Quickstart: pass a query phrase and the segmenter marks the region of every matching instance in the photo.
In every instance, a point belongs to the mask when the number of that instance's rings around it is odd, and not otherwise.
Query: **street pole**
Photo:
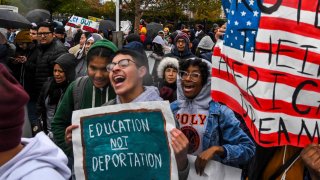
[[[119,31],[120,27],[120,0],[117,0],[116,3],[116,31]]]
[[[116,30],[117,31],[113,32],[112,37],[113,43],[116,44],[119,49],[123,48],[122,47],[123,37],[122,31],[120,31],[120,10],[122,5],[120,4],[121,2],[121,0],[116,0]]]

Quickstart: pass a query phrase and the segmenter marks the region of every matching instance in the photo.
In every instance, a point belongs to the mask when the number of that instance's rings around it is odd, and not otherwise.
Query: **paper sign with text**
[[[227,28],[222,41],[217,42],[213,52],[212,83],[212,98],[225,104],[235,111],[242,115],[253,137],[258,144],[265,147],[289,145],[303,147],[312,142],[319,143],[320,101],[320,39],[319,2],[315,0],[306,1],[288,0],[260,0],[254,1],[222,0],[227,18]]]
[[[99,24],[99,23],[92,20],[91,20],[81,17],[73,15],[69,20],[66,25],[71,27],[75,27],[79,25],[81,25],[81,29],[82,29],[89,32],[94,33],[98,32]]]
[[[174,180],[178,178],[177,167],[173,150],[171,150],[170,135],[169,131],[175,127],[175,122],[168,102],[147,102],[143,103],[132,103],[107,106],[96,108],[74,111],[72,119],[72,123],[80,126],[72,132],[74,156],[75,172],[77,180],[82,179],[90,180],[97,179],[131,179],[134,177],[139,177],[139,179],[172,179]]]
[[[195,161],[197,157],[193,155],[188,155],[189,165],[190,163],[190,169],[188,177],[188,180],[241,180],[242,171],[241,169],[225,165],[217,161],[211,160],[207,163],[203,173],[200,177],[200,175],[196,173],[195,165]]]

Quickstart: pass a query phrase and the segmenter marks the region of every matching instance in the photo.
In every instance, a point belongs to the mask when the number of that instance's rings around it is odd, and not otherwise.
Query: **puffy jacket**
[[[53,76],[53,70],[52,72],[54,62],[58,57],[64,53],[68,52],[66,47],[59,40],[55,39],[54,39],[49,47],[44,50],[40,49],[38,56],[36,65],[35,80],[35,91],[38,95],[45,81],[46,82],[48,78],[49,77]]]

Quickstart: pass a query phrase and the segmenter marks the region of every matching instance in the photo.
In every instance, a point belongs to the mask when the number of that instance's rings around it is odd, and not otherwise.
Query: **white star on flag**
[[[244,12],[243,10],[241,13],[241,16],[245,16],[246,14],[245,10]]]

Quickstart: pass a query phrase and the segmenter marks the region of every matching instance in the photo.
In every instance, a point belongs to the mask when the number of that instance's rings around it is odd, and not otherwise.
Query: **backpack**
[[[89,76],[83,76],[81,77],[80,77],[75,80],[75,84],[73,90],[74,107],[74,110],[79,110],[81,106],[83,94],[85,87],[89,79]]]

